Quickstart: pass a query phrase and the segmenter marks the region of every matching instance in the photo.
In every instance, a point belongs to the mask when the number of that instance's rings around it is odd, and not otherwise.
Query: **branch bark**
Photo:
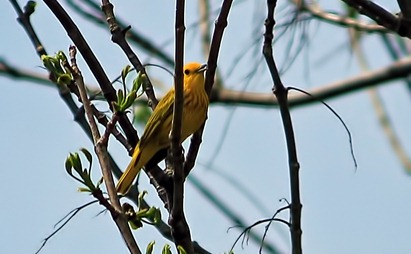
[[[173,193],[172,204],[170,213],[169,222],[176,247],[180,246],[189,254],[194,253],[189,227],[184,214],[184,182],[185,178],[183,169],[184,157],[182,151],[182,147],[180,142],[182,133],[182,120],[184,101],[184,77],[183,72],[184,50],[184,46],[185,26],[184,22],[185,12],[185,0],[176,0],[175,28],[175,79],[174,86],[175,90],[174,97],[172,127],[170,135],[171,149],[171,164],[173,171]]]
[[[381,25],[395,32],[399,35],[405,37],[411,38],[411,20],[405,19],[401,16],[396,16],[386,10],[377,4],[369,0],[342,0],[348,5],[355,9],[360,13],[370,18],[376,22],[376,23]],[[405,9],[405,4],[401,6]],[[406,15],[410,14],[407,11]]]
[[[299,170],[300,167],[298,161],[294,133],[287,98],[288,90],[283,86],[273,55],[272,43],[274,38],[273,31],[275,23],[274,16],[274,12],[277,2],[276,0],[267,0],[268,13],[265,22],[265,28],[263,50],[263,54],[268,66],[273,82],[273,92],[278,101],[286,139],[289,165],[290,183],[291,198],[290,211],[290,226],[292,254],[302,254],[302,242],[301,237],[302,233],[301,226],[301,213],[302,207],[300,199]]]

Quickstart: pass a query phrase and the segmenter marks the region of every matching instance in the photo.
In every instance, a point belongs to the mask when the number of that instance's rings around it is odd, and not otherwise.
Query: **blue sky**
[[[358,162],[358,170],[354,168],[350,153],[347,135],[340,123],[323,105],[316,104],[291,110],[296,135],[301,177],[303,248],[305,253],[410,253],[411,193],[410,177],[401,166],[379,124],[367,91],[362,91],[327,101],[342,117],[352,132],[355,152]],[[0,137],[0,176],[3,182],[0,186],[2,208],[0,214],[2,242],[1,253],[35,253],[43,238],[52,232],[54,224],[72,209],[92,200],[87,194],[77,192],[78,183],[69,178],[64,169],[64,161],[68,154],[82,147],[92,150],[92,145],[76,123],[55,89],[40,85],[0,76],[0,85],[2,89]],[[212,104],[197,165],[192,174],[216,194],[248,224],[270,216],[284,204],[279,199],[289,197],[286,150],[279,111],[275,108],[241,107],[235,108]],[[346,45],[348,38],[345,30],[313,21],[305,28],[311,42],[292,66],[281,78],[287,86],[295,86],[306,90],[362,73],[355,58]],[[272,85],[262,58],[256,57],[261,51],[261,39],[256,50],[250,47],[252,40],[263,33],[262,26],[253,32],[254,26],[264,19],[265,11],[264,4],[245,1],[235,5],[231,13],[223,41],[218,65],[228,88],[243,90],[245,76],[257,62],[261,65],[260,71],[247,85],[248,91],[270,92]],[[96,215],[104,208],[95,204],[82,212],[47,244],[42,253],[126,253],[126,248],[109,214]],[[227,252],[240,232],[235,229],[228,230],[233,224],[216,209],[188,181],[185,196],[186,215],[192,231],[193,238],[212,253]],[[172,2],[159,1],[115,2],[115,11],[136,29],[160,45],[174,37],[174,7]],[[1,57],[11,63],[39,73],[45,73],[26,34],[15,20],[16,14],[8,1],[1,1],[0,6],[2,13],[0,31],[3,36],[1,44]],[[114,78],[128,62],[118,47],[111,42],[109,33],[104,28],[97,28],[73,14],[73,18],[78,24],[110,78]],[[394,82],[378,87],[404,148],[410,151],[410,93],[401,82]],[[65,32],[43,2],[39,2],[31,21],[49,53],[67,49],[71,43]],[[389,64],[390,60],[377,35],[364,36],[363,46],[371,69],[380,68]],[[186,29],[186,61],[206,62],[200,51],[199,33],[194,29]],[[282,225],[274,225],[268,235],[269,242],[277,244],[284,253],[289,252],[289,231]],[[148,225],[134,234],[142,250],[151,239],[157,242],[157,254],[164,243],[157,231]],[[228,175],[245,186],[264,207],[260,209],[238,193],[237,189],[222,178],[221,173]],[[286,36],[275,45],[276,58],[280,67],[288,61],[290,55],[286,50],[291,38]],[[110,142],[109,149],[120,166],[125,168],[129,160],[123,148],[114,142]],[[149,190],[148,200],[154,205],[162,207],[154,190],[143,176],[140,187]],[[197,21],[197,5],[188,0],[186,24]],[[157,70],[150,70],[160,86],[171,85],[172,79]],[[234,114],[219,154],[212,159],[230,114]],[[234,253],[257,253],[258,246],[252,243],[242,249],[239,245]],[[88,84],[96,84],[80,56],[79,63]],[[340,1],[327,1],[323,8],[330,10],[340,10]],[[235,58],[241,54],[245,55],[230,76],[226,76]],[[156,62],[134,47],[143,61]],[[391,1],[380,1],[386,8],[397,11]],[[174,44],[170,43],[163,48],[172,56]],[[96,162],[94,168],[95,180],[100,177]],[[211,160],[213,166],[205,167]],[[216,8],[220,4],[212,0]],[[261,226],[255,232],[263,232]]]

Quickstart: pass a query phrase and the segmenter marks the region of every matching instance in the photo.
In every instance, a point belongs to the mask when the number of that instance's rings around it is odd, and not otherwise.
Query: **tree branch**
[[[401,11],[402,16],[406,19],[411,20],[411,2],[408,0],[397,0],[399,6]]]
[[[215,23],[215,27],[211,42],[210,51],[207,63],[207,70],[205,80],[205,89],[209,97],[211,96],[211,92],[214,84],[214,79],[216,71],[218,57],[222,39],[224,31],[228,23],[227,19],[232,5],[232,0],[224,0],[222,4],[220,12],[218,17]],[[192,137],[189,150],[184,167],[184,171],[186,175],[186,177],[194,165],[196,158],[198,154],[198,150],[202,140],[202,134],[204,130],[205,122],[203,125]]]
[[[352,28],[359,31],[363,32],[372,33],[390,33],[392,32],[385,27],[377,24],[370,24],[348,17],[341,15],[328,12],[323,10],[317,2],[312,2],[308,3],[303,0],[292,0],[292,3],[297,7],[298,11],[301,11],[307,13],[312,16],[320,20],[332,24]]]
[[[263,50],[263,54],[268,66],[273,82],[273,92],[278,101],[286,139],[289,165],[291,198],[290,211],[290,227],[292,251],[293,254],[302,254],[302,244],[301,237],[302,233],[301,226],[301,211],[302,207],[300,199],[299,172],[299,165],[297,155],[294,133],[290,114],[287,99],[288,90],[284,86],[281,80],[274,60],[272,47],[273,37],[274,39],[273,31],[275,23],[274,16],[274,12],[277,2],[276,0],[267,0],[268,13],[265,22],[265,28]]]
[[[289,94],[288,101],[290,107],[300,107],[319,102],[319,100],[328,100],[340,97],[349,93],[358,92],[371,87],[379,86],[408,77],[411,72],[411,57],[407,57],[394,62],[391,64],[376,70],[362,73],[353,77],[316,87],[307,91],[312,97],[297,93]],[[227,105],[251,107],[255,106],[278,107],[278,100],[269,93],[264,93],[240,91],[229,89],[218,89],[214,88],[210,96],[210,103]],[[0,73],[11,78],[28,80],[34,82],[45,85],[52,84],[47,76],[28,70],[19,68],[10,64],[5,61],[0,59]],[[143,98],[137,100],[137,103],[147,105],[147,100]]]
[[[116,21],[114,13],[114,6],[107,0],[102,0],[102,10],[106,17],[107,22],[109,26],[110,33],[112,34],[112,41],[118,45],[122,49],[137,72],[139,72],[146,76],[147,81],[144,85],[144,89],[146,94],[149,99],[148,103],[153,110],[157,106],[158,102],[155,96],[154,90],[151,82],[145,70],[145,68],[141,62],[138,57],[133,51],[125,39],[125,35],[127,31],[130,27],[126,28],[125,30],[121,30],[119,26]]]
[[[348,5],[355,9],[360,13],[370,18],[379,24],[397,33],[401,36],[411,38],[411,20],[405,19],[401,16],[396,16],[392,14],[380,6],[368,0],[342,0]]]
[[[174,97],[173,112],[172,127],[170,135],[171,149],[171,164],[173,171],[173,194],[172,203],[169,220],[175,245],[180,246],[189,254],[194,253],[193,246],[190,233],[190,229],[187,223],[184,213],[184,180],[185,180],[183,168],[184,158],[181,145],[182,125],[184,98],[184,77],[183,72],[184,50],[184,46],[185,26],[184,22],[185,16],[185,0],[176,0],[175,27],[175,60]]]
[[[174,62],[173,58],[166,53],[161,47],[156,45],[156,42],[151,40],[140,33],[135,29],[129,29],[125,35],[128,39],[139,47],[144,50],[150,55],[162,61],[169,66],[173,66]],[[69,6],[73,8],[78,14],[94,23],[95,25],[104,26],[104,28],[107,23],[103,16],[99,15],[102,7],[95,2],[91,0],[76,1],[70,0],[66,0]],[[116,22],[119,27],[127,27],[126,22],[117,17]],[[78,3],[85,5],[87,7],[82,6]]]
[[[117,213],[111,212],[112,217],[116,224],[130,252],[133,253],[140,254],[141,253],[128,225],[127,219],[122,212],[122,210],[116,191],[111,170],[110,161],[108,156],[107,147],[100,142],[100,135],[94,117],[90,101],[88,97],[80,70],[77,67],[75,59],[76,51],[72,45],[70,48],[70,55],[72,62],[72,67],[74,71],[72,74],[79,89],[81,99],[83,103],[93,138],[95,147],[95,151],[99,160],[104,180],[108,193],[110,201]]]
[[[82,35],[77,27],[72,20],[59,3],[55,0],[43,0],[46,4],[52,11],[58,19],[63,26],[74,43],[82,55],[87,64],[100,86],[103,94],[107,101],[109,105],[110,109],[112,109],[112,103],[116,101],[117,97],[115,91],[110,82],[101,65],[94,54]],[[136,144],[138,139],[137,134],[135,130],[125,114],[119,114],[119,123],[125,133],[129,143],[133,148]]]
[[[93,140],[90,128],[84,115],[84,110],[79,108],[73,99],[68,88],[67,87],[56,85],[56,80],[54,75],[46,75],[18,68],[7,63],[4,59],[0,59],[0,73],[11,78],[18,79],[24,79],[33,82],[46,85],[54,88],[58,88],[62,99],[66,104],[74,116],[74,120],[78,123],[88,137]],[[31,24],[29,17],[33,10],[29,11],[29,9],[26,5],[24,13],[18,4],[15,0],[11,0],[13,6],[18,14],[18,20],[23,20],[23,22],[19,22],[27,33],[33,44],[39,56],[47,55],[47,53],[37,36]],[[170,227],[162,221],[160,221],[155,226],[160,233],[167,239],[172,240]],[[107,153],[108,159],[111,165],[113,173],[118,177],[121,175],[121,171],[109,153]],[[106,127],[108,123],[107,117],[100,112],[96,112],[93,104],[92,106],[97,120]],[[208,254],[209,252],[202,248],[197,242],[193,242],[195,253],[201,253]],[[138,194],[137,190],[134,188],[128,193],[133,201],[136,201]],[[148,209],[151,207],[144,199],[140,207]],[[109,203],[105,203],[106,208],[114,212],[115,210],[108,208]],[[157,171],[152,170],[148,172],[148,176]],[[113,135],[117,137],[116,130],[113,128]],[[91,91],[93,90],[88,88],[87,90]],[[101,202],[101,197],[99,199]]]

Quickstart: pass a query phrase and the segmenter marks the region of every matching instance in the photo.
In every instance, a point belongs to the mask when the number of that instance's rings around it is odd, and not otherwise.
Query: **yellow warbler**
[[[131,161],[119,181],[116,188],[118,193],[125,194],[128,192],[134,180],[141,169],[154,157],[156,153],[168,147],[170,143],[169,138],[169,134],[171,130],[173,114],[174,94],[174,88],[172,88],[159,102],[148,121],[142,136],[135,148]],[[184,66],[184,102],[182,124],[181,142],[200,128],[206,119],[209,100],[204,87],[204,73],[206,66],[199,63],[189,63]]]

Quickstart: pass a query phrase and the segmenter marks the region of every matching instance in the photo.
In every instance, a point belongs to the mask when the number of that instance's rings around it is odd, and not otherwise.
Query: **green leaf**
[[[57,76],[59,76],[65,74],[65,72],[62,67],[60,63],[61,63],[59,59],[56,58],[58,57],[53,57],[50,59],[53,65],[53,69],[52,72]]]
[[[92,163],[92,156],[90,152],[85,148],[80,148],[80,150],[85,156],[90,163]]]
[[[154,221],[155,215],[156,217],[157,210],[158,209],[154,207],[150,207],[147,212],[146,211],[145,217],[152,221]]]
[[[144,89],[145,91],[148,85],[148,79],[146,74],[142,74],[141,77],[141,84],[144,92]]]
[[[56,54],[56,59],[60,61],[58,62],[65,61],[67,62],[67,58],[64,52],[60,50],[60,52],[59,50]]]
[[[89,193],[92,192],[89,188],[81,187],[79,187],[78,190],[80,192],[85,192]]]
[[[66,160],[65,165],[66,171],[72,178],[81,183],[84,184],[84,181],[79,178],[73,174],[72,169],[73,167],[74,169],[74,165],[76,162],[76,154],[78,155],[77,153],[73,154],[74,153],[70,153]],[[76,171],[77,173],[77,170]],[[81,177],[81,174],[80,175]]]
[[[179,245],[178,244],[177,249],[179,254],[187,254],[187,253],[183,247]]]
[[[114,111],[117,112],[121,112],[121,104],[120,106],[117,102],[113,102]]]
[[[133,80],[133,84],[132,89],[134,91],[138,91],[139,89],[142,85],[144,81],[145,78],[146,80],[146,75],[141,73],[139,73],[139,75]]]
[[[54,68],[53,64],[51,60],[52,57],[51,57],[47,55],[42,55],[41,58],[42,61],[44,66],[48,71],[53,72],[51,71],[55,69]]]
[[[136,214],[136,217],[139,219],[146,217],[147,217],[147,212],[150,210],[147,208],[141,208],[141,210],[140,208]]]
[[[92,156],[90,152],[85,148],[80,148],[80,150],[84,155],[88,161],[89,163],[88,174],[91,174],[92,160]]]
[[[137,219],[131,219],[133,220],[129,220],[129,223],[132,229],[135,230],[136,230],[143,227],[143,225],[141,221]]]
[[[103,182],[104,178],[102,176],[97,183],[97,186],[95,187],[99,188],[99,187]]]
[[[143,200],[145,195],[148,193],[145,189],[144,191],[140,192],[138,198],[138,204],[137,204],[140,211],[141,207],[141,203],[142,204],[144,200]]]
[[[70,152],[70,154],[67,158],[65,162],[65,168],[67,173],[71,176],[73,176],[72,171],[72,166],[73,168],[72,164],[71,159],[72,154]]]
[[[70,74],[62,74],[58,76],[57,80],[57,84],[62,85],[70,85],[71,81],[72,83],[72,78]]]
[[[131,67],[130,65],[126,65],[122,70],[121,72],[121,76],[123,84],[125,84],[125,80],[127,76],[130,72],[131,71]]]
[[[118,97],[117,101],[119,105],[122,105],[124,100],[124,94],[123,90],[119,89],[117,93],[117,97]]]
[[[131,94],[130,92],[126,98],[125,102],[122,106],[122,110],[123,112],[133,104],[136,98],[136,92],[132,91]]]
[[[172,254],[171,250],[171,246],[167,244],[165,245],[164,246],[162,250],[162,254]]]
[[[72,158],[72,163],[73,167],[80,176],[82,173],[82,167],[81,160],[78,153],[74,153],[71,158]]]
[[[151,241],[147,246],[146,250],[146,254],[152,254],[155,243],[155,241]]]
[[[156,209],[155,216],[154,214],[153,222],[154,224],[158,224],[161,220],[161,211],[160,209]]]

